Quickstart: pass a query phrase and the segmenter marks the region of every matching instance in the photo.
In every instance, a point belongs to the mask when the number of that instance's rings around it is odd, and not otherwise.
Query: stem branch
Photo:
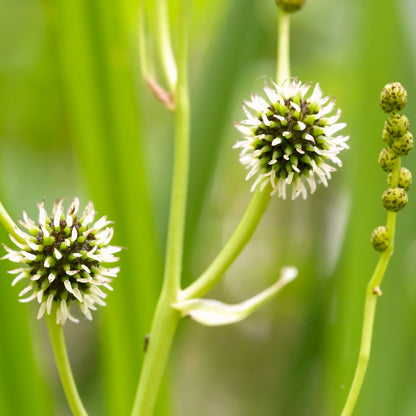
[[[250,239],[253,234],[271,199],[269,186],[262,191],[256,190],[248,207],[241,221],[228,242],[223,249],[206,270],[197,280],[181,292],[180,299],[182,300],[196,298],[202,296],[216,285],[228,268],[237,257]]]
[[[177,49],[178,77],[176,92],[175,132],[175,146],[174,167],[168,231],[165,270],[162,290],[155,313],[152,325],[148,351],[145,358],[133,407],[132,416],[152,416],[158,392],[165,370],[167,360],[180,316],[171,306],[177,299],[180,286],[180,280],[182,269],[184,233],[189,163],[190,117],[187,64],[188,43],[187,39],[191,5],[190,0],[181,0],[178,15],[178,45]],[[160,0],[159,4],[165,4],[165,0]],[[164,36],[169,36],[167,32]]]

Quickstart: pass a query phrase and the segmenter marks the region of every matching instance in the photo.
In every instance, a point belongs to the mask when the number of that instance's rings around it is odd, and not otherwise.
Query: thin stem
[[[155,0],[155,11],[156,27],[157,29],[154,34],[164,73],[172,94],[175,92],[178,77],[178,73],[172,48],[169,24],[169,17],[168,13],[167,0]],[[179,16],[179,20],[181,20],[181,16]],[[180,65],[178,61],[178,66]],[[179,48],[178,53],[179,55]]]
[[[278,38],[277,45],[278,43],[277,52],[277,74],[276,78],[279,85],[283,83],[284,81],[289,79],[290,75],[290,59],[289,55],[290,41],[290,15],[279,9],[277,31]]]
[[[190,299],[202,296],[218,283],[227,269],[237,257],[250,239],[254,232],[270,201],[270,189],[267,188],[262,191],[257,190],[253,196],[249,205],[243,217],[235,231],[228,242],[223,249],[206,270],[197,280],[181,292],[180,300]]]
[[[54,354],[55,360],[61,380],[66,396],[74,416],[87,416],[88,414],[83,405],[76,386],[71,369],[65,344],[65,340],[63,334],[62,325],[56,323],[52,315],[45,315],[52,347]]]
[[[132,416],[148,416],[152,415],[160,384],[163,377],[170,349],[180,316],[171,306],[177,299],[179,290],[183,256],[183,248],[188,180],[190,127],[190,110],[188,84],[187,61],[188,43],[187,38],[190,16],[191,0],[181,0],[178,21],[178,45],[177,49],[178,67],[178,81],[176,93],[175,134],[175,150],[174,167],[168,232],[164,282],[152,325],[149,346],[144,362],[132,411]]]
[[[145,31],[146,24],[145,19],[145,0],[142,0],[139,5],[138,43],[140,67],[143,78],[150,90],[158,100],[160,100],[170,111],[174,111],[174,102],[172,93],[165,90],[158,82],[156,77],[155,70],[152,60],[152,55],[147,45]]]
[[[382,252],[374,272],[367,287],[366,292],[360,350],[357,365],[351,387],[343,410],[341,416],[350,416],[353,411],[359,395],[366,373],[371,352],[371,344],[376,310],[377,298],[382,294],[380,286],[386,270],[391,256],[394,250],[394,243],[396,219],[397,213],[388,211],[386,227],[388,236],[390,242],[388,248]],[[392,187],[397,186],[400,167],[400,159],[392,174]]]

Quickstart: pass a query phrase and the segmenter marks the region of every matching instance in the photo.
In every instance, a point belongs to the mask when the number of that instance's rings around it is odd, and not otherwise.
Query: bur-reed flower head
[[[78,216],[79,199],[75,197],[66,213],[64,213],[63,200],[55,201],[51,217],[46,211],[43,202],[38,204],[39,218],[37,224],[23,211],[23,220],[18,222],[28,231],[26,232],[15,226],[16,237],[9,236],[18,249],[14,250],[4,246],[8,253],[4,257],[22,266],[8,273],[17,275],[11,285],[15,285],[18,281],[25,280],[28,284],[19,294],[21,302],[37,301],[39,305],[38,320],[46,313],[56,315],[56,322],[63,325],[68,319],[74,322],[79,322],[70,312],[70,305],[76,302],[87,319],[92,320],[91,310],[96,310],[96,305],[105,305],[106,294],[102,289],[112,290],[110,283],[119,271],[119,267],[108,268],[104,264],[117,262],[118,258],[113,254],[120,251],[121,247],[109,245],[113,235],[113,229],[105,216],[94,222],[96,213],[93,205],[90,201],[80,216]]]
[[[291,187],[291,196],[294,200],[301,194],[305,200],[308,194],[307,185],[311,193],[315,192],[317,179],[326,186],[336,166],[342,167],[342,163],[338,156],[342,150],[348,148],[347,141],[349,137],[335,134],[345,127],[346,123],[337,123],[342,111],[338,109],[334,115],[335,100],[324,96],[318,83],[315,86],[311,95],[307,96],[311,83],[303,84],[295,79],[278,85],[273,82],[264,88],[266,99],[256,94],[251,96],[251,99],[244,102],[243,109],[248,118],[236,124],[236,128],[243,134],[243,139],[235,144],[233,148],[241,148],[240,161],[249,171],[245,179],[256,177],[251,189],[253,191],[258,187],[262,190],[271,183],[272,194],[277,192],[281,198],[286,198],[287,188]]]

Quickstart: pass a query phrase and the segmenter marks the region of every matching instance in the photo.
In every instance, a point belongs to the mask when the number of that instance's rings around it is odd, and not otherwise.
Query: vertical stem
[[[176,94],[175,133],[175,148],[174,167],[168,231],[164,282],[152,325],[148,351],[145,358],[133,407],[132,416],[151,416],[153,411],[159,387],[163,377],[170,349],[180,316],[170,305],[178,298],[182,265],[186,202],[188,182],[190,125],[190,111],[188,85],[187,63],[188,43],[187,38],[190,16],[191,0],[181,0],[178,21],[178,39],[177,46],[178,79]]]
[[[71,369],[65,344],[65,340],[63,334],[62,325],[56,324],[54,318],[54,314],[50,315],[45,315],[51,343],[56,363],[63,387],[68,401],[74,416],[86,416],[88,415],[83,405],[75,384]]]
[[[155,25],[156,29],[154,34],[156,38],[157,48],[158,49],[164,73],[169,86],[173,93],[175,90],[177,81],[178,73],[172,49],[169,22],[167,0],[155,0],[155,8],[156,12],[155,15],[156,23]]]
[[[285,80],[289,80],[290,74],[290,58],[289,54],[290,44],[290,15],[282,10],[279,10],[278,18],[277,33],[278,37],[277,44],[277,74],[276,76],[277,84],[282,84]]]
[[[390,242],[388,247],[381,255],[374,272],[367,287],[366,291],[360,349],[358,360],[354,376],[347,399],[342,412],[341,416],[350,416],[353,411],[359,395],[366,373],[371,352],[371,345],[376,309],[377,299],[381,294],[380,285],[388,265],[391,256],[394,250],[394,245],[396,218],[397,213],[388,211],[386,227],[388,236]],[[392,187],[397,186],[400,169],[400,157],[398,163],[392,173]]]

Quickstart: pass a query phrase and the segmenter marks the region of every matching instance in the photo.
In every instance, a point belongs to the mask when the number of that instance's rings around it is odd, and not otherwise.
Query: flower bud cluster
[[[384,142],[386,146],[380,153],[378,161],[381,168],[389,174],[387,179],[388,189],[383,192],[382,199],[383,206],[390,212],[397,212],[404,208],[408,201],[408,197],[407,192],[411,186],[412,178],[411,172],[407,169],[401,166],[401,157],[405,156],[409,153],[413,146],[413,137],[409,130],[409,121],[406,116],[398,113],[405,107],[407,100],[407,92],[400,83],[396,82],[385,85],[381,93],[380,100],[380,106],[385,113],[390,114],[389,118],[385,121],[382,136]],[[372,234],[371,239],[373,247],[378,251],[383,251],[387,249],[390,243],[388,230],[383,225],[376,228]]]

